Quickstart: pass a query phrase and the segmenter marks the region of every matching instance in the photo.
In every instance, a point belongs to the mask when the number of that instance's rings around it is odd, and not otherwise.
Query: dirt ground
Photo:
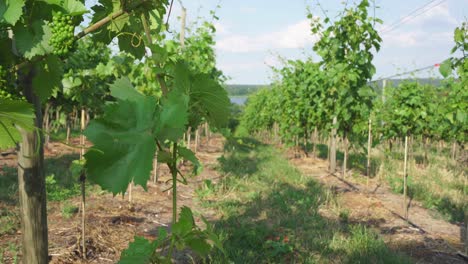
[[[72,217],[67,219],[62,216],[60,202],[48,202],[49,254],[51,258],[51,263],[116,263],[120,256],[121,251],[127,247],[129,242],[133,241],[135,235],[155,239],[159,227],[169,227],[172,217],[172,193],[165,190],[171,186],[165,182],[170,179],[169,170],[163,164],[160,169],[160,176],[157,184],[149,181],[147,193],[139,186],[132,188],[132,202],[129,201],[129,195],[114,197],[110,194],[100,193],[91,193],[87,195],[86,216],[86,229],[87,260],[82,260],[81,240],[81,216],[78,212]],[[206,179],[215,179],[218,175],[214,168],[218,157],[222,155],[223,145],[221,136],[210,139],[209,145],[203,140],[197,156],[204,166],[203,172],[196,177],[188,179],[189,185],[178,184],[178,207],[189,206],[195,212],[202,212],[205,218],[211,220],[215,212],[210,212],[197,206],[194,190]],[[54,157],[79,151],[60,143],[53,142],[45,152],[46,157]],[[7,235],[0,237],[0,248],[6,248],[9,243],[21,244],[20,231],[13,235]],[[16,154],[0,157],[0,168],[5,165],[16,166]],[[80,207],[81,197],[76,197],[70,200],[70,204]],[[14,206],[0,203],[0,207],[10,210],[17,210]],[[192,169],[188,166],[182,166],[181,171],[188,173]],[[71,144],[78,144],[78,140],[74,139]],[[8,264],[12,260],[6,256]]]
[[[379,183],[378,179],[370,179],[368,184],[356,181],[350,175],[343,179],[339,172],[336,176],[328,173],[328,163],[324,160],[308,157],[290,159],[291,164],[295,165],[305,176],[312,177],[332,190],[338,196],[341,206],[349,210],[349,218],[351,223],[359,223],[371,227],[379,232],[388,246],[397,251],[402,251],[417,260],[417,263],[466,263],[457,254],[463,247],[461,239],[462,225],[452,224],[444,220],[435,218],[431,211],[422,207],[417,201],[411,201],[409,211],[408,222],[404,218],[403,196],[394,193],[385,185]]]
[[[134,187],[132,191],[132,203],[128,199],[128,194],[124,197],[97,192],[89,194],[87,198],[86,235],[87,255],[83,261],[80,245],[81,241],[81,218],[79,213],[68,219],[62,216],[60,202],[48,202],[49,246],[49,253],[51,257],[51,263],[114,263],[119,259],[120,253],[136,235],[154,239],[160,226],[169,228],[172,215],[172,194],[165,190],[170,186],[165,182],[170,178],[168,169],[162,165],[158,184],[149,183],[147,193],[140,187]],[[350,222],[363,224],[379,231],[388,245],[394,250],[402,251],[416,259],[418,263],[465,263],[455,253],[463,247],[460,238],[460,227],[440,219],[434,218],[430,211],[423,208],[416,202],[412,201],[409,213],[409,223],[402,218],[402,197],[394,194],[385,186],[379,186],[377,180],[371,180],[368,186],[352,181],[351,176],[345,180],[327,173],[327,161],[311,158],[291,159],[290,163],[303,172],[305,176],[312,177],[331,189],[338,196],[342,207],[349,209]],[[216,212],[207,210],[199,206],[195,197],[195,190],[206,179],[217,180],[220,176],[216,170],[217,158],[223,154],[223,141],[221,137],[215,137],[208,143],[203,141],[197,155],[205,167],[200,176],[189,179],[189,185],[179,185],[178,206],[190,206],[193,211],[202,213],[208,220],[216,220]],[[50,148],[46,150],[46,157],[54,157],[78,151],[61,143],[51,143]],[[0,247],[4,248],[9,243],[13,242],[20,245],[20,232],[0,237]],[[7,155],[0,158],[0,169],[2,165],[16,166],[16,155]],[[80,196],[70,200],[71,205],[80,206]],[[14,206],[0,203],[0,207],[5,207],[11,210],[17,210]],[[187,171],[190,169],[187,165],[182,171]],[[78,143],[76,138],[71,144]],[[323,214],[330,214],[325,210]]]

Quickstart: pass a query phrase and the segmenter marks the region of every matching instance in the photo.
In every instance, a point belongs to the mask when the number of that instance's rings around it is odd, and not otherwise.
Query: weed
[[[73,216],[77,213],[78,213],[79,209],[78,207],[72,204],[67,201],[63,203],[62,206],[61,212],[62,216],[63,217],[67,219],[72,217]]]
[[[347,209],[343,209],[345,210],[340,211],[339,216],[339,221],[344,224],[348,224],[349,222],[349,210]]]
[[[20,223],[19,217],[16,211],[4,209],[0,209],[0,235],[13,234],[19,229]]]

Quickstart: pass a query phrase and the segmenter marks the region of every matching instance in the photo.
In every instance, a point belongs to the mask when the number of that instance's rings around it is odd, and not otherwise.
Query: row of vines
[[[191,210],[185,206],[179,213],[177,209],[177,182],[186,183],[186,176],[179,171],[178,163],[182,159],[192,162],[195,174],[201,170],[201,164],[183,140],[187,131],[196,131],[205,123],[215,130],[227,126],[230,103],[227,94],[222,85],[226,77],[215,67],[214,38],[215,29],[212,22],[202,22],[190,27],[186,38],[184,22],[180,33],[169,31],[168,21],[174,1],[126,0],[117,1],[45,0],[1,0],[0,5],[0,149],[16,148],[18,152],[18,170],[23,263],[49,263],[48,244],[47,213],[44,168],[44,145],[48,144],[51,133],[66,130],[66,144],[71,144],[69,139],[73,131],[81,130],[80,146],[83,158],[73,163],[82,184],[82,256],[86,259],[85,230],[85,182],[90,182],[115,195],[126,192],[132,184],[141,185],[145,190],[154,164],[166,164],[172,176],[173,222],[170,235],[162,228],[157,240],[153,241],[138,237],[121,256],[121,263],[170,262],[174,252],[188,247],[203,257],[214,247],[222,249],[217,237],[209,227],[202,229],[196,226]],[[84,136],[94,145],[86,149]],[[90,19],[89,25],[85,24],[86,16]],[[212,20],[218,19],[212,11]]]
[[[312,33],[320,37],[312,49],[322,58],[316,62],[311,59],[285,61],[283,68],[275,69],[276,77],[271,87],[261,90],[249,98],[240,123],[239,133],[255,133],[295,147],[297,156],[300,146],[312,145],[312,152],[316,155],[316,148],[319,143],[329,144],[328,155],[330,173],[335,174],[337,163],[337,140],[341,139],[343,152],[342,177],[347,177],[349,149],[353,148],[367,156],[367,164],[362,164],[370,178],[370,163],[371,148],[381,144],[391,149],[395,142],[403,142],[406,147],[403,177],[404,197],[407,197],[407,171],[409,138],[418,139],[424,144],[443,142],[453,145],[453,149],[465,153],[468,131],[468,67],[467,53],[468,45],[468,24],[464,23],[454,31],[455,48],[451,51],[454,57],[448,59],[441,64],[440,71],[445,78],[439,87],[413,82],[404,82],[396,87],[383,87],[371,81],[376,69],[372,63],[375,53],[379,51],[381,39],[374,26],[382,21],[369,14],[369,2],[364,0],[354,7],[346,8],[335,22],[326,17],[322,23],[310,13]],[[458,168],[467,164],[463,154]],[[427,162],[427,151],[428,147],[425,145],[425,162]],[[407,219],[408,209],[405,201],[405,216]]]

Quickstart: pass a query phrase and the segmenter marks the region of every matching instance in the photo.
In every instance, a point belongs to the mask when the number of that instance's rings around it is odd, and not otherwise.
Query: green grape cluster
[[[71,16],[64,14],[61,12],[57,12],[53,17],[53,23],[51,24],[52,32],[52,36],[50,40],[50,44],[54,47],[53,53],[59,56],[63,56],[67,54],[75,48],[74,27],[73,21]]]

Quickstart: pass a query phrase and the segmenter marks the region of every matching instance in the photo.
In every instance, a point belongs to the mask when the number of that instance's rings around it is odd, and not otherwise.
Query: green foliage
[[[106,106],[104,115],[90,123],[85,132],[86,136],[95,146],[85,154],[86,160],[86,169],[90,180],[99,184],[103,189],[108,190],[115,194],[126,191],[129,183],[133,181],[146,189],[146,183],[149,178],[149,174],[152,168],[152,162],[156,147],[154,140],[153,130],[156,119],[156,99],[139,94],[124,78],[115,82],[111,87],[112,94],[117,97],[117,102]]]
[[[468,23],[463,21],[462,25],[454,30],[454,39],[455,45],[451,52],[453,54],[458,52],[464,56],[457,58],[452,57],[448,59],[441,64],[440,69],[441,74],[445,77],[448,84],[448,94],[442,108],[446,111],[441,111],[443,116],[436,121],[446,125],[440,131],[443,137],[447,137],[461,143],[467,141],[468,127],[468,115],[467,111],[468,107],[468,84],[468,61],[467,57],[468,47]],[[455,71],[458,76],[458,80],[454,81],[453,71]]]
[[[8,210],[7,208],[4,208],[0,209],[0,235],[4,236],[5,235],[11,235],[13,234],[19,229],[20,225],[20,221],[19,216],[16,210]],[[0,260],[2,260],[1,257]]]
[[[171,259],[174,248],[179,250],[190,249],[201,257],[206,257],[215,246],[219,250],[223,250],[221,241],[213,231],[211,225],[205,220],[206,229],[202,230],[195,223],[192,211],[187,207],[182,207],[178,221],[171,226],[172,233],[168,235],[165,228],[160,228],[158,237],[155,241],[150,241],[142,237],[135,237],[134,242],[130,243],[129,247],[123,251],[119,263],[122,264],[127,263],[135,264],[158,263],[172,263]],[[169,248],[168,254],[164,255],[161,250],[165,248]]]
[[[321,34],[320,40],[314,45],[314,49],[322,58],[321,66],[325,75],[327,94],[326,104],[329,111],[329,121],[336,115],[338,122],[338,131],[347,135],[353,132],[354,125],[363,120],[368,120],[373,98],[372,90],[366,86],[375,73],[375,68],[372,62],[374,56],[372,52],[379,52],[381,39],[375,27],[375,23],[381,23],[380,19],[370,17],[368,11],[370,1],[364,0],[354,7],[345,9],[338,20],[334,22],[326,29],[322,31],[322,25],[310,15],[309,16],[312,20],[312,32]]]
[[[16,144],[22,141],[22,139],[18,129],[20,128],[29,131],[34,131],[33,115],[33,111],[32,107],[29,103],[22,101],[14,100],[0,99],[0,149],[3,149],[16,146]]]
[[[378,110],[378,117],[377,124],[383,124],[377,129],[383,134],[385,138],[402,137],[412,135],[421,135],[425,130],[433,112],[431,103],[434,98],[432,94],[428,92],[431,86],[423,86],[413,82],[408,82],[406,83],[402,83],[399,87],[387,89],[386,101]]]
[[[62,217],[68,219],[74,216],[79,210],[80,209],[76,206],[68,202],[64,202],[61,206],[62,207],[61,210]]]
[[[46,185],[47,196],[50,201],[62,201],[80,194],[80,189],[78,183],[72,184],[67,188],[61,184],[58,183],[56,179],[54,174],[53,174],[46,176],[46,177],[45,181]]]
[[[20,18],[23,12],[23,8],[25,4],[25,0],[5,0],[7,1],[2,1],[0,4],[0,24],[3,23],[9,24],[14,26],[16,23]]]

